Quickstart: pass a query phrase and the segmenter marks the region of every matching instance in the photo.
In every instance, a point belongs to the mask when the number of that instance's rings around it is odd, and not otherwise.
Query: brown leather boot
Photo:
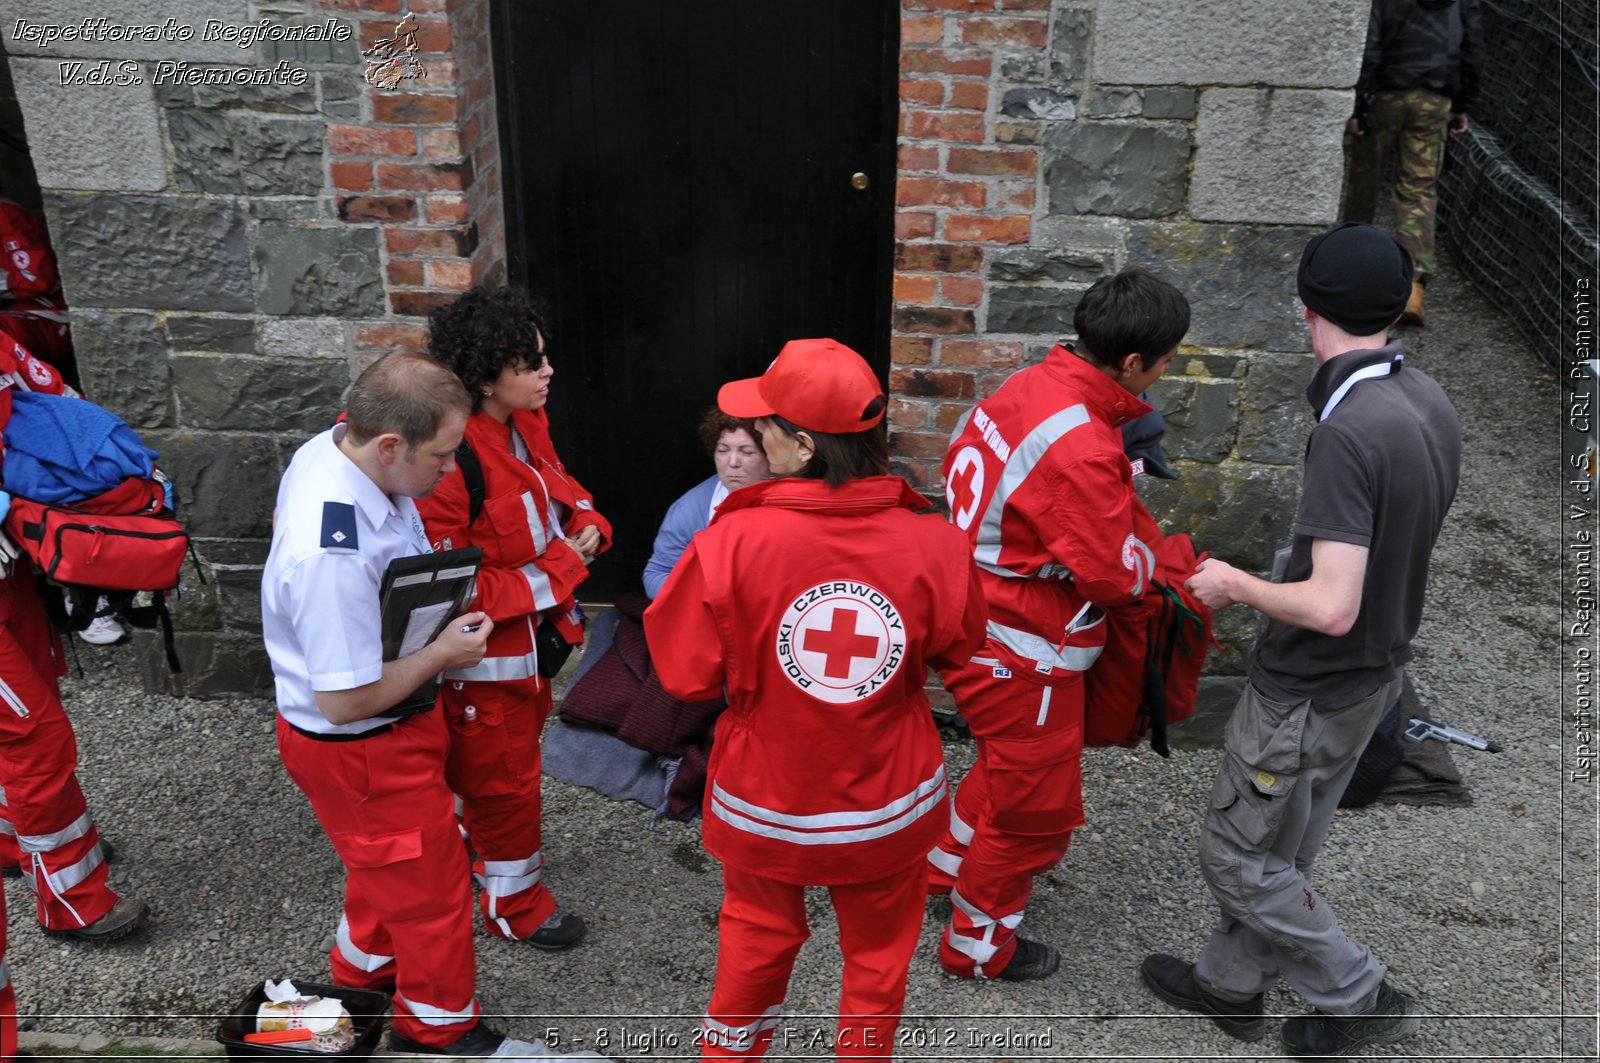
[[[1421,327],[1425,325],[1424,294],[1424,285],[1420,279],[1414,279],[1411,293],[1404,310],[1399,319],[1400,325]]]

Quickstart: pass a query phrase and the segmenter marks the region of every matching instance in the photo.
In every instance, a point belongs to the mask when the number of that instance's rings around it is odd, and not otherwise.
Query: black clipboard
[[[460,615],[475,595],[477,571],[484,551],[478,547],[467,547],[394,559],[386,568],[379,591],[383,661],[387,663],[416,652],[434,641],[450,621]],[[396,719],[432,709],[437,696],[440,678],[436,675],[378,717]]]

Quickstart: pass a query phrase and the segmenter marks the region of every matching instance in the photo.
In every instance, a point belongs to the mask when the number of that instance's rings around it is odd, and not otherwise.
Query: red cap
[[[868,410],[875,400],[884,398],[881,385],[865,360],[850,348],[832,339],[802,339],[788,342],[762,376],[729,382],[719,390],[717,404],[723,412],[733,417],[754,418],[777,415],[799,427],[832,434],[851,434],[874,427],[883,419],[885,403],[869,416]]]

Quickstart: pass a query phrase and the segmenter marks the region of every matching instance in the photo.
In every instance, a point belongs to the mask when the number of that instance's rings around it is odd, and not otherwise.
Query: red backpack
[[[1167,726],[1194,716],[1198,684],[1208,651],[1216,644],[1212,631],[1212,612],[1185,587],[1201,559],[1188,535],[1179,532],[1156,543],[1157,571],[1140,602],[1107,611],[1107,644],[1086,676],[1085,745],[1135,747],[1148,735],[1152,750],[1168,757]]]

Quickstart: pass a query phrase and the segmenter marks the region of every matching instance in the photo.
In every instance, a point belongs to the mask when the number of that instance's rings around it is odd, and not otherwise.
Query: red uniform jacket
[[[8,198],[0,197],[0,302],[28,299],[44,295],[60,294],[60,286],[55,257],[42,224],[34,214]]]
[[[469,500],[460,469],[446,476],[432,494],[416,502],[434,549],[480,546],[484,551],[474,607],[488,613],[495,623],[484,660],[476,667],[447,673],[449,679],[493,681],[527,678],[536,674],[534,632],[541,612],[548,612],[571,642],[581,641],[581,632],[568,618],[575,589],[589,574],[579,554],[562,540],[591,525],[601,532],[604,550],[612,542],[609,522],[594,510],[592,496],[566,472],[551,446],[544,410],[514,411],[510,427],[479,411],[469,417],[465,434],[483,469],[486,493],[478,519],[469,526]],[[511,431],[514,426],[529,449],[529,463],[512,453]]]
[[[710,764],[702,838],[708,851],[732,867],[794,884],[842,884],[875,880],[923,859],[947,824],[943,757],[924,690],[928,665],[965,661],[982,641],[984,606],[969,551],[960,533],[936,517],[912,513],[927,503],[898,477],[861,478],[835,490],[816,480],[781,479],[745,487],[725,500],[712,524],[694,538],[644,618],[653,661],[664,688],[683,700],[704,700],[726,691],[729,707],[718,721]]]
[[[947,497],[954,523],[968,534],[989,605],[988,646],[1011,667],[1050,674],[1081,673],[1091,666],[1105,640],[1103,608],[1137,600],[1156,573],[1155,556],[1146,538],[1119,427],[1151,408],[1063,346],[1056,346],[1041,364],[1017,372],[991,397],[978,404],[954,433],[944,464]]]

